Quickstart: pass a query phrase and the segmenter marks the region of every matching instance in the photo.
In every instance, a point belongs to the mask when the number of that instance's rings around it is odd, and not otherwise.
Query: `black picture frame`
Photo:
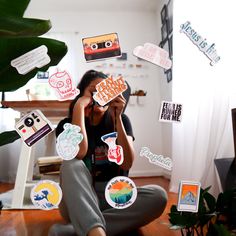
[[[168,15],[167,13],[168,27],[168,31],[169,29],[168,33],[171,34],[173,30],[173,0],[169,0],[169,2],[167,4],[167,11]]]
[[[162,25],[161,30],[162,41],[165,42],[168,38],[168,25],[166,20]]]
[[[172,69],[168,69],[170,70],[167,70],[166,74],[167,82],[170,83],[168,82],[172,81]]]
[[[173,35],[171,35],[169,39],[168,37],[169,54],[170,59],[173,59]]]
[[[165,4],[162,9],[161,12],[161,20],[162,24],[166,21],[168,13],[167,10],[167,5]]]

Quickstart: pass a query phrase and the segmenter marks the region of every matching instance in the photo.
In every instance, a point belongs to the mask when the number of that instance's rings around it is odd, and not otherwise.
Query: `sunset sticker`
[[[121,209],[126,208],[133,204],[133,203],[136,199],[137,195],[137,190],[135,185],[133,181],[127,177],[122,176],[118,176],[109,181],[109,182],[106,187],[105,192],[105,196],[108,203],[110,205],[114,208]]]

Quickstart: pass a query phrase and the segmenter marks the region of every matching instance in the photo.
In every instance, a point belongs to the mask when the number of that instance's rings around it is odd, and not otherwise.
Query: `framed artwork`
[[[167,5],[165,4],[162,9],[161,12],[161,18],[162,24],[166,21],[168,13],[167,12]]]
[[[167,70],[166,75],[168,84],[172,79],[172,69],[168,69],[170,70]]]
[[[169,51],[169,55],[170,59],[173,59],[173,35],[170,36],[172,37],[168,38]]]
[[[165,41],[167,39],[168,35],[168,25],[166,20],[162,25],[161,29],[162,41]]]

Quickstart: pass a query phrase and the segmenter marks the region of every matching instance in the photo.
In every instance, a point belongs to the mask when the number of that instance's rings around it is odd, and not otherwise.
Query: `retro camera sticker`
[[[181,122],[182,116],[182,104],[166,101],[162,101],[160,112],[159,119],[159,121],[166,122]]]
[[[23,117],[16,123],[15,128],[23,140],[26,144],[26,145],[31,146],[51,132],[54,129],[52,125],[48,119],[47,121],[47,119],[40,110],[34,110]]]
[[[53,182],[55,181],[47,180],[42,180],[44,181],[40,181],[32,188],[30,196],[31,198],[32,203],[38,208],[44,210],[49,210],[57,208],[62,198],[62,191],[58,183]]]
[[[67,71],[57,71],[57,72],[50,76],[49,80],[48,80],[50,87],[52,87],[54,90],[57,97],[59,101],[62,101],[70,99],[74,99],[80,92],[81,91],[74,86],[76,85],[74,85],[71,77]]]
[[[116,145],[117,133],[118,132],[113,132],[102,136],[101,138],[103,142],[105,142],[108,146],[109,147],[107,156],[109,161],[114,162],[119,165],[121,165],[122,164],[124,159],[123,154],[123,150],[122,146],[118,145]]]
[[[118,37],[117,33],[110,33],[112,34],[108,34],[91,37],[85,38],[82,39],[84,54],[86,61],[90,61],[95,60],[121,56],[121,51]]]
[[[48,51],[47,47],[44,45],[41,46],[30,51],[15,59],[11,61],[11,66],[15,67],[17,69],[18,73],[24,75],[36,68],[40,68],[48,64],[51,60],[47,53]]]
[[[121,176],[117,176],[110,180],[106,186],[105,191],[105,196],[106,200],[110,206],[114,207],[112,208],[122,209],[126,208],[132,205],[135,201],[137,197],[137,189],[134,182],[129,178],[127,177]]]
[[[170,69],[172,65],[172,63],[170,59],[169,60],[169,56],[168,52],[161,48],[153,44],[149,43],[145,43],[144,46],[138,46],[133,50],[133,54],[139,58],[146,60],[152,63],[162,67],[165,69]]]
[[[67,123],[63,125],[64,131],[58,135],[56,143],[56,148],[58,155],[62,157],[65,160],[70,160],[76,157],[76,156],[79,151],[79,145],[83,139],[83,135],[80,133],[81,129],[79,126],[70,124],[71,123]]]
[[[199,182],[185,181],[181,181],[179,190],[178,203],[178,208],[177,206],[178,211],[197,212],[198,212],[199,199],[200,193],[201,184]]]
[[[103,80],[98,84],[97,83],[96,88],[97,92],[94,93],[93,97],[95,101],[99,103],[99,105],[104,106],[112,100],[118,96],[122,93],[127,89],[127,85],[124,80],[123,77],[118,77],[115,81],[112,76],[108,78]]]

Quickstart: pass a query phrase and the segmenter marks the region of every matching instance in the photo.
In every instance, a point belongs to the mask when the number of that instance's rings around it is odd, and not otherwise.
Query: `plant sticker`
[[[15,128],[18,133],[26,144],[26,145],[30,147],[38,141],[53,131],[54,128],[50,122],[43,114],[40,110],[34,110],[23,117],[15,124]]]
[[[165,158],[163,155],[157,155],[152,153],[149,148],[145,147],[142,147],[140,153],[141,158],[143,156],[147,158],[148,158],[149,162],[152,164],[154,164],[171,171],[172,169],[172,160],[168,157]]]
[[[108,204],[114,208],[119,209],[123,209],[128,207],[132,205],[135,201],[137,197],[137,189],[134,182],[129,178],[127,177],[121,176],[117,176],[110,180],[106,186],[105,191],[105,197]]]
[[[117,33],[110,33],[112,34],[108,34],[91,37],[86,38],[82,39],[84,54],[86,61],[90,61],[95,60],[121,56],[121,51]]]
[[[171,59],[170,61],[168,52],[154,44],[150,43],[145,43],[144,46],[138,46],[133,50],[133,54],[137,57],[143,59],[161,67],[167,70],[171,68],[172,64]]]
[[[162,101],[159,118],[159,121],[166,122],[177,122],[177,123],[181,122],[182,116],[182,104],[166,101]]]
[[[15,59],[11,61],[11,66],[15,67],[17,69],[18,73],[24,75],[36,68],[41,68],[49,63],[51,60],[47,53],[48,51],[47,47],[44,45],[41,46],[30,51]]]
[[[56,143],[56,148],[58,155],[62,157],[65,160],[70,160],[74,158],[75,158],[79,151],[79,145],[83,139],[83,134],[80,133],[81,129],[79,126],[70,124],[71,123],[67,123],[63,125],[64,131],[58,135]]]
[[[197,212],[198,212],[199,199],[200,195],[201,184],[199,182],[185,181],[181,181],[179,190],[178,203],[178,208],[177,206],[178,211]]]
[[[74,85],[72,80],[68,72],[66,71],[60,71],[62,72],[57,71],[57,72],[50,76],[49,81],[48,79],[49,84],[54,90],[57,97],[59,101],[62,101],[70,99],[72,100],[73,99],[80,93],[79,89],[77,89]]]
[[[117,133],[118,132],[113,132],[102,136],[101,139],[104,142],[108,145],[108,152],[107,156],[109,161],[114,162],[119,165],[121,165],[123,162],[124,161],[123,150],[122,146],[118,145],[116,145]]]
[[[220,59],[220,58],[217,54],[215,47],[215,43],[211,44],[208,42],[193,29],[190,22],[189,21],[185,22],[187,23],[181,24],[180,29],[181,34],[183,31],[189,38],[199,49],[201,51],[211,60],[210,65],[212,66],[217,63]]]
[[[127,85],[124,80],[123,77],[118,77],[115,81],[112,76],[108,78],[103,80],[95,86],[97,91],[94,93],[93,98],[100,106],[104,106],[112,100],[118,96],[122,93],[127,89]]]
[[[30,194],[31,200],[35,207],[36,207],[43,210],[49,210],[57,208],[61,201],[62,197],[62,191],[58,183],[53,182],[55,181],[47,180],[42,180],[44,181],[39,181],[32,189]]]

